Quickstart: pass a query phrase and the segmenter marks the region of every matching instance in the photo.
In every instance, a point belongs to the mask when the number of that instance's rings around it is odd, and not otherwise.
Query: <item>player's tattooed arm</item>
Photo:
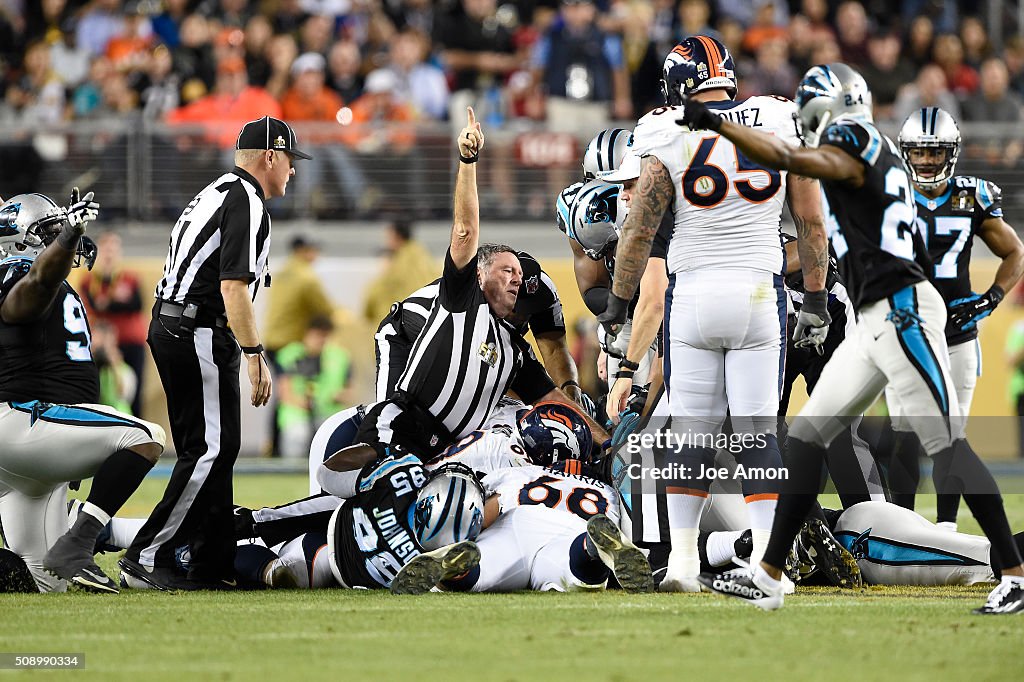
[[[789,204],[797,232],[797,247],[806,291],[822,291],[826,286],[829,259],[828,254],[828,243],[821,203],[819,182],[812,178],[791,174],[788,183]]]
[[[660,160],[653,156],[647,156],[642,159],[641,172],[633,191],[630,210],[622,229],[615,256],[615,275],[612,291],[615,295],[627,300],[632,300],[646,267],[652,244],[664,214],[676,194],[670,172]]]

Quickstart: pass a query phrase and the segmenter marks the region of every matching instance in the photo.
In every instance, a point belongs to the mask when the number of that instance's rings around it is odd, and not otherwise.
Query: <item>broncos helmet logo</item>
[[[0,237],[11,236],[18,234],[19,228],[17,224],[17,220],[21,207],[21,203],[14,203],[4,208],[0,213]]]

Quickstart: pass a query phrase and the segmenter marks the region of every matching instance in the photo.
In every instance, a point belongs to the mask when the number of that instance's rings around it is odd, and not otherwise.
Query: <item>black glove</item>
[[[979,321],[991,314],[1004,297],[1005,293],[999,285],[994,285],[982,296],[974,295],[952,301],[949,310],[949,321],[954,327],[963,331],[974,329]]]
[[[609,290],[608,298],[608,302],[604,312],[597,317],[597,322],[603,326],[607,334],[614,336],[617,334],[626,320],[627,316],[629,301],[616,295]]]
[[[691,130],[708,130],[716,132],[720,130],[723,121],[723,117],[711,111],[703,102],[690,98],[684,98],[683,104],[684,110],[683,117],[676,120],[676,124],[682,126],[686,126]]]
[[[798,315],[796,327],[793,336],[796,348],[812,348],[821,356],[824,351],[822,346],[826,338],[831,318],[827,310],[828,294],[826,290],[814,292],[805,292],[802,305]]]

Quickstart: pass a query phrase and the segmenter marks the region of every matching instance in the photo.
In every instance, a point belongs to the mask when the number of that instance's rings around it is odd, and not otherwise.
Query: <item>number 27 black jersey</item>
[[[99,399],[99,374],[92,358],[90,330],[81,298],[67,282],[62,282],[54,300],[39,319],[23,324],[7,324],[0,317],[0,401],[40,401],[57,404],[97,403]],[[11,258],[0,263],[0,306],[17,282],[28,274],[33,261],[26,258]]]
[[[838,147],[865,165],[864,184],[859,188],[833,181],[821,181],[827,204],[824,208],[828,233],[839,263],[840,270],[855,309],[885,298],[926,278],[915,258],[915,206],[909,178],[895,144],[867,121],[839,120],[824,131],[821,144]]]
[[[415,539],[411,510],[415,504],[417,492],[427,481],[427,471],[416,457],[406,457],[367,465],[361,474],[357,494],[346,500],[332,517],[328,531],[331,566],[336,578],[346,587],[374,589],[387,588],[399,570],[423,550]]]
[[[952,301],[969,296],[972,292],[969,267],[973,241],[981,226],[988,219],[1002,217],[1001,189],[993,183],[972,176],[956,176],[950,179],[944,192],[939,197],[931,198],[915,190],[918,228],[926,243],[930,257],[934,264],[933,271],[928,274],[948,306]],[[977,326],[965,332],[953,327],[947,322],[946,337],[951,346],[972,340],[977,337]]]

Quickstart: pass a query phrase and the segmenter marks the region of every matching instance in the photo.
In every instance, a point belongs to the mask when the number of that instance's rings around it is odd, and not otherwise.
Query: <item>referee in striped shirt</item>
[[[255,322],[253,301],[261,283],[270,279],[267,271],[271,226],[265,200],[284,195],[290,178],[295,174],[294,158],[311,158],[297,149],[296,135],[284,121],[266,117],[245,124],[236,140],[235,167],[212,182],[187,205],[171,232],[170,246],[157,292],[148,339],[166,396],[172,436],[178,458],[163,496],[120,563],[123,580],[131,587],[168,590],[234,587],[234,550],[232,471],[241,439],[239,369],[243,353],[251,386],[250,402],[255,407],[268,404],[272,383]],[[185,547],[189,554],[187,577],[178,573]]]
[[[513,248],[500,245],[479,245],[479,211],[475,164],[485,139],[471,107],[466,127],[458,135],[460,161],[455,188],[452,234],[437,295],[392,396],[369,409],[355,437],[355,444],[332,455],[317,472],[321,488],[343,498],[355,495],[359,468],[376,458],[412,454],[427,462],[453,442],[482,427],[500,398],[511,389],[525,402],[555,401],[576,405],[554,383],[530,351],[528,343],[506,318],[513,314],[522,278],[522,268]],[[607,440],[607,435],[597,424],[590,422],[598,444]]]

